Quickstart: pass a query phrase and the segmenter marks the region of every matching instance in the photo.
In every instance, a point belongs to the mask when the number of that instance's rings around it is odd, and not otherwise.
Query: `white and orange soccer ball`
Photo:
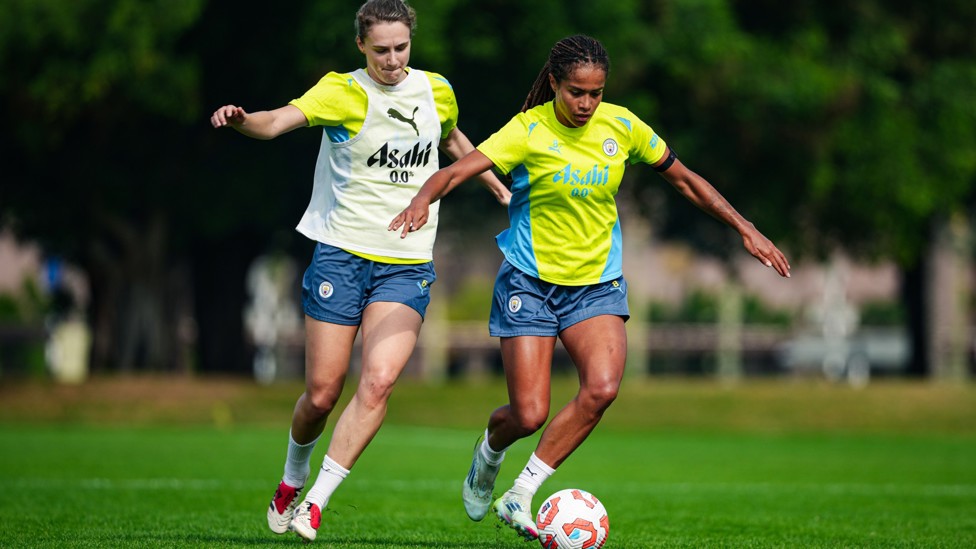
[[[536,519],[540,542],[545,549],[600,549],[606,542],[609,535],[609,523],[607,511],[601,502],[589,492],[579,489],[564,489],[553,494],[544,501],[538,512]]]

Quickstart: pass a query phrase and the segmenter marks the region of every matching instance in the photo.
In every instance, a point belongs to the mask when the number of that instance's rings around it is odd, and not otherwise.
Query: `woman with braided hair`
[[[615,199],[626,163],[647,162],[693,204],[739,232],[746,250],[784,278],[791,272],[786,257],[703,178],[686,167],[660,137],[631,111],[602,101],[610,60],[599,40],[579,35],[557,41],[525,102],[522,112],[461,160],[435,173],[389,226],[405,237],[426,224],[429,207],[460,181],[492,167],[512,176],[512,196],[509,206],[510,227],[495,238],[504,256],[496,281],[489,325],[490,335],[499,337],[510,402],[491,412],[483,438],[475,447],[470,471],[463,484],[462,497],[469,518],[480,521],[492,507],[499,517],[526,539],[538,538],[531,500],[542,483],[584,442],[615,398],[623,375],[626,351],[627,283],[622,274],[621,234]],[[556,338],[561,340],[578,370],[579,392],[547,424],[534,451],[511,488],[492,504],[494,482],[508,446],[539,431],[549,418],[551,365]]]

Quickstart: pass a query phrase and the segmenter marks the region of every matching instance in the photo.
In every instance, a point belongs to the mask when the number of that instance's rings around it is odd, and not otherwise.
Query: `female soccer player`
[[[499,337],[510,402],[491,413],[483,440],[475,446],[471,469],[463,484],[462,498],[470,519],[481,520],[492,506],[499,517],[527,540],[539,537],[532,512],[532,498],[541,485],[588,436],[617,395],[625,364],[626,338],[624,323],[628,318],[627,284],[622,275],[621,235],[615,200],[626,163],[648,163],[693,204],[740,232],[745,250],[786,278],[791,269],[784,255],[714,189],[710,183],[686,167],[656,133],[628,109],[601,101],[610,65],[607,53],[597,40],[584,36],[573,36],[556,42],[520,113],[466,157],[434,174],[389,228],[405,237],[421,230],[434,213],[430,205],[468,177],[493,167],[513,176],[509,228],[496,237],[504,258],[495,283],[489,334]],[[492,504],[493,484],[506,450],[511,444],[538,431],[549,417],[551,363],[556,337],[560,337],[578,370],[580,390],[547,425],[533,453],[511,488]]]
[[[436,209],[415,240],[403,240],[386,230],[386,223],[438,167],[438,148],[454,160],[475,148],[456,126],[457,108],[452,88],[441,75],[408,68],[412,36],[416,23],[415,11],[401,0],[368,0],[356,14],[356,44],[365,57],[366,68],[347,73],[330,72],[301,97],[276,110],[249,113],[235,104],[218,108],[211,117],[213,127],[229,126],[247,136],[268,140],[302,126],[324,126],[324,133],[316,168],[311,201],[297,229],[317,244],[302,284],[306,332],[306,388],[295,405],[283,475],[267,512],[269,526],[276,534],[292,530],[307,540],[314,540],[327,502],[382,425],[391,391],[416,344],[435,275],[431,257],[436,229]],[[348,371],[358,330],[362,330],[362,369],[357,391],[336,422],[318,477],[299,506],[298,498],[310,474],[310,455],[339,397]],[[512,194],[491,172],[475,174],[504,206]]]

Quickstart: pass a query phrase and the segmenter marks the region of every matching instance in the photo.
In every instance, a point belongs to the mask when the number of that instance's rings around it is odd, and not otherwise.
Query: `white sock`
[[[289,432],[289,441],[284,472],[282,480],[288,485],[295,488],[299,488],[304,486],[310,472],[310,459],[315,446],[319,438],[318,437],[311,442],[303,445],[296,442]]]
[[[533,453],[530,457],[529,461],[516,480],[514,486],[518,491],[533,496],[541,486],[543,482],[551,476],[555,470],[546,464]]]
[[[312,488],[308,493],[305,499],[317,505],[320,510],[324,510],[327,503],[333,493],[350,472],[326,455],[323,460],[322,466],[318,476]]]
[[[487,463],[493,466],[497,466],[501,464],[505,456],[506,448],[499,451],[492,449],[488,442],[489,433],[486,428],[484,437],[480,446],[480,450]]]

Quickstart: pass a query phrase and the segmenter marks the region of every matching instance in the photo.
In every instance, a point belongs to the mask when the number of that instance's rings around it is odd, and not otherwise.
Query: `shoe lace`
[[[321,510],[311,502],[306,502],[305,505],[300,506],[297,516],[301,519],[307,521],[311,527],[317,530],[321,523]]]

